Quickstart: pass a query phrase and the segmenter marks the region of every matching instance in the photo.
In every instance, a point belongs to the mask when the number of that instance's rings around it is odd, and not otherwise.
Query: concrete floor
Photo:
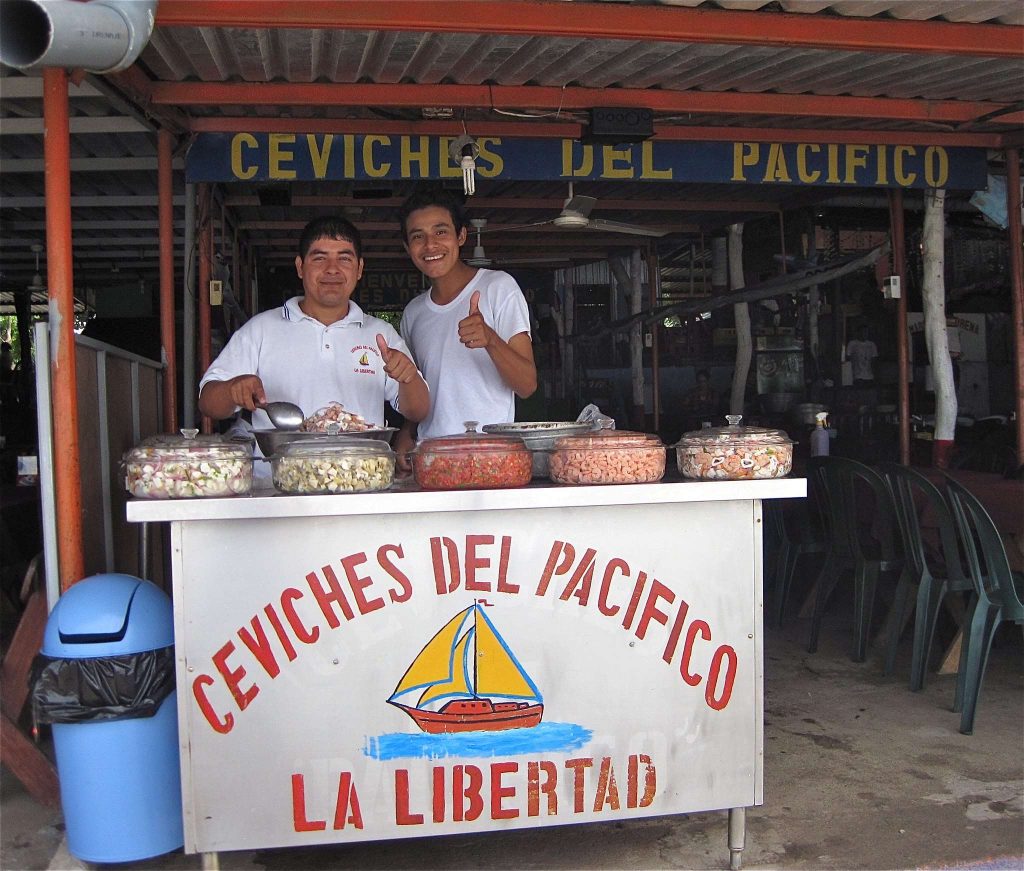
[[[748,811],[745,869],[940,869],[995,859],[985,867],[1023,868],[1024,862],[1024,645],[1019,627],[1004,626],[997,635],[972,737],[958,733],[959,716],[951,711],[955,677],[931,675],[926,690],[915,695],[906,688],[910,639],[905,640],[896,675],[883,678],[877,653],[865,664],[852,664],[847,655],[849,631],[835,620],[824,628],[822,648],[812,656],[804,651],[807,622],[794,618],[784,631],[768,630],[766,642],[765,806]],[[514,832],[298,849],[220,853],[221,869],[713,869],[728,868],[725,813]],[[2,780],[2,846],[0,866],[5,871],[84,868],[65,850],[59,814],[40,809],[4,769]],[[199,869],[201,857],[179,853],[130,865],[133,871]]]

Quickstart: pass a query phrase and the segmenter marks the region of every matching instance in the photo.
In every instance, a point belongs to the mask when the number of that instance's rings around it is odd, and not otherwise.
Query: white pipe
[[[945,190],[931,189],[925,192],[925,207],[922,237],[922,294],[926,344],[934,378],[936,414],[934,437],[936,441],[953,441],[958,407],[948,342],[947,318],[945,305],[944,256],[945,220],[944,216]]]
[[[0,62],[18,69],[60,67],[104,74],[123,70],[133,64],[149,40],[154,27],[157,0],[87,0],[1,0],[0,5]]]

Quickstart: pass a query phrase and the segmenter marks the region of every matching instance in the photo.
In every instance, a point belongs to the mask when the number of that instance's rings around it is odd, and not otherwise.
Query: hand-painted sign
[[[188,851],[207,851],[417,836],[650,816],[758,804],[761,800],[761,706],[759,541],[751,501],[708,503],[333,517],[183,523],[174,551],[182,555],[175,582],[188,607],[176,626],[183,721],[182,747]],[[231,543],[232,569],[227,577],[220,559],[226,538]],[[676,541],[686,529],[686,559],[666,541]],[[723,530],[735,531],[721,547]]]
[[[984,189],[988,183],[985,149],[931,145],[905,145],[804,142],[691,142],[651,140],[631,145],[593,145],[573,140],[511,138],[479,136],[476,174],[487,180],[590,180],[712,183],[750,185],[771,184],[794,186]],[[187,181],[230,181],[458,179],[463,171],[448,155],[452,136],[264,133],[201,133],[195,139],[186,158]]]

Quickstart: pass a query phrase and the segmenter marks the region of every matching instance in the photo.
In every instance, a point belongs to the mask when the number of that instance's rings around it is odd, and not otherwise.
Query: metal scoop
[[[292,431],[298,430],[305,417],[301,408],[293,403],[284,401],[268,402],[262,406],[276,429]]]

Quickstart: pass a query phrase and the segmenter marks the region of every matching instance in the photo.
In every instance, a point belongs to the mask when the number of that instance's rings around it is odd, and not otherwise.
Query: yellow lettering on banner
[[[430,176],[429,141],[428,136],[419,136],[419,148],[414,148],[414,137],[402,136],[400,140],[401,166],[401,178],[425,178]],[[412,164],[418,164],[419,172],[417,176],[412,175]]]
[[[326,177],[329,159],[334,136],[333,134],[326,134],[323,138],[322,149],[319,145],[318,138],[315,134],[307,134],[306,137],[315,179],[322,179]]]
[[[390,137],[378,135],[369,135],[364,137],[363,144],[363,167],[368,177],[375,178],[385,177],[391,168],[391,164],[386,161],[377,162],[374,152],[374,147],[378,145],[383,146],[388,146],[392,143]]]
[[[449,149],[455,137],[449,136],[441,136],[439,139],[439,156],[438,173],[441,178],[457,178],[462,176],[461,167],[452,162]]]
[[[602,146],[602,178],[611,178],[626,179],[635,177],[632,165],[632,154],[630,149],[618,149],[613,146]],[[618,166],[624,162],[624,166]]]
[[[282,163],[291,163],[294,159],[294,154],[287,146],[293,146],[297,137],[293,134],[270,133],[268,137],[268,176],[272,179],[296,179],[296,170],[282,167]]]
[[[240,133],[231,138],[231,167],[233,175],[240,180],[245,180],[253,178],[258,170],[258,164],[243,164],[243,148],[253,149],[259,147],[254,135],[247,133]]]
[[[501,137],[484,137],[477,140],[479,151],[476,159],[477,167],[477,172],[481,177],[492,178],[499,176],[503,172],[504,162],[499,152],[492,150],[492,146],[501,146]]]
[[[898,185],[905,187],[911,186],[914,182],[916,178],[916,173],[904,171],[904,158],[915,155],[917,150],[911,146],[899,146],[894,149],[893,164],[893,169],[894,179]]]
[[[671,180],[673,177],[673,168],[661,170],[654,168],[654,143],[650,141],[644,141],[641,145],[641,178],[646,179],[660,179]]]
[[[355,137],[352,133],[343,135],[344,153],[344,178],[350,179],[355,178]]]
[[[883,145],[876,145],[876,160],[877,166],[876,185],[888,185],[888,161],[887,146]]]
[[[750,143],[736,142],[733,146],[733,174],[731,180],[736,181],[746,181],[745,168],[758,165],[760,158],[760,148],[758,143]]]
[[[797,174],[800,181],[806,184],[813,184],[821,177],[821,170],[809,170],[807,164],[808,153],[812,152],[817,155],[821,150],[821,146],[817,144],[807,143],[802,143],[797,146],[796,162],[797,164]]]
[[[944,187],[949,176],[948,154],[944,148],[939,146],[930,146],[925,150],[924,161],[925,180],[930,187],[935,188]]]
[[[587,145],[582,145],[580,151],[580,164],[577,168],[573,163],[573,140],[562,139],[562,170],[561,175],[565,177],[582,176],[589,176],[593,170],[593,146]]]
[[[856,169],[867,167],[867,155],[869,151],[869,147],[865,145],[850,145],[846,147],[845,162],[845,176],[844,181],[848,184],[855,184],[857,180],[856,175]]]
[[[838,149],[838,145],[830,143],[827,147],[827,164],[828,174],[826,180],[829,183],[839,184],[840,180],[838,166],[839,162]]]
[[[770,146],[763,182],[791,182],[791,178],[788,171],[782,146],[777,143],[772,143]]]

